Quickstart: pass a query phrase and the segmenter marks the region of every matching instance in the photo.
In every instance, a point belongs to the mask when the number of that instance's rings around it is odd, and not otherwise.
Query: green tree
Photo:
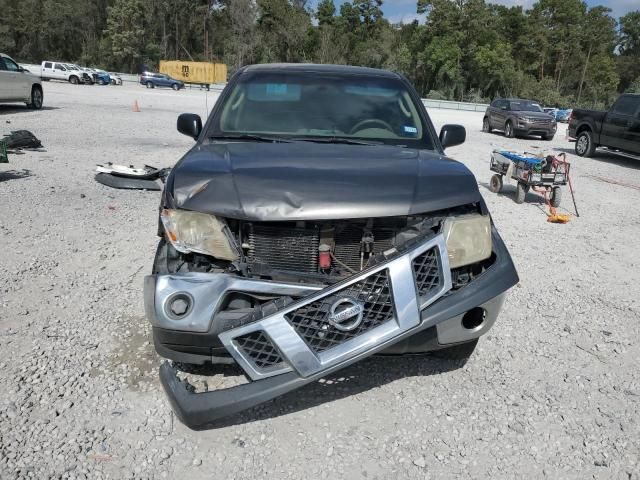
[[[115,64],[128,67],[129,71],[135,71],[135,63],[143,59],[147,44],[146,37],[145,18],[146,4],[145,0],[115,0],[114,5],[108,8],[107,26],[105,33],[108,40],[109,55]]]

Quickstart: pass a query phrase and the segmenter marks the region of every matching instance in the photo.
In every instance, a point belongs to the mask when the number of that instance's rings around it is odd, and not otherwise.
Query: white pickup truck
[[[20,66],[10,57],[0,52],[0,102],[25,102],[29,108],[38,109],[42,109],[43,99],[43,91],[42,86],[38,77],[29,73],[29,72]]]
[[[67,81],[74,84],[84,83],[83,77],[83,73],[77,66],[61,62],[49,61],[43,61],[40,67],[40,71],[34,71],[30,69],[31,73],[38,75],[44,80],[58,80]]]

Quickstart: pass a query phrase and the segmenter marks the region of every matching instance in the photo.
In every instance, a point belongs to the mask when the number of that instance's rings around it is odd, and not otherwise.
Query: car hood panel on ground
[[[238,219],[260,221],[335,219],[409,215],[438,210],[479,201],[480,197],[475,178],[464,165],[436,153],[388,146],[360,146],[329,144],[316,144],[308,142],[286,143],[227,142],[196,146],[175,167],[168,182],[176,207]]]

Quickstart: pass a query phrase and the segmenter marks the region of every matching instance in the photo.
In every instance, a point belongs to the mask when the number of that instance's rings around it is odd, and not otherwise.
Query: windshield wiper
[[[354,139],[343,137],[292,137],[292,140],[297,141],[303,141],[319,143],[340,144],[356,145],[375,146],[380,145],[384,145],[384,143],[379,141],[370,141],[364,140]]]
[[[285,138],[265,136],[249,134],[240,134],[236,135],[214,135],[209,137],[210,139],[215,140],[240,140],[260,142],[277,143],[291,143],[291,140],[285,139]]]

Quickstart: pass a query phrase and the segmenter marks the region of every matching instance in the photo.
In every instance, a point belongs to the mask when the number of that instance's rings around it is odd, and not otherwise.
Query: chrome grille
[[[321,352],[341,344],[392,319],[395,315],[388,271],[382,270],[329,296],[303,306],[288,313],[285,317],[314,352]],[[345,332],[337,329],[328,322],[331,307],[335,302],[344,297],[351,297],[363,303],[364,309],[362,321],[358,327],[351,331]]]
[[[436,291],[441,288],[442,282],[440,273],[439,256],[436,248],[432,248],[418,256],[413,260],[412,265],[418,294],[422,298],[428,297],[430,293]]]
[[[256,367],[263,369],[279,365],[283,362],[281,355],[262,331],[256,331],[236,338],[235,341],[240,348],[244,351],[245,355],[252,360]]]

